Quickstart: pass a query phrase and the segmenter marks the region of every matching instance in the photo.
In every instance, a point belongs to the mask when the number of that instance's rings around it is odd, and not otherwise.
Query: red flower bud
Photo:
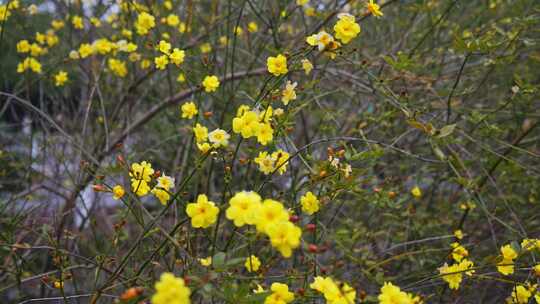
[[[317,253],[318,251],[318,246],[314,244],[309,244],[308,247],[308,251],[312,253]]]
[[[299,216],[295,215],[291,215],[289,218],[289,221],[293,223],[295,223],[299,221],[300,220]]]
[[[311,232],[314,232],[316,229],[316,225],[311,223],[306,225],[306,229]]]

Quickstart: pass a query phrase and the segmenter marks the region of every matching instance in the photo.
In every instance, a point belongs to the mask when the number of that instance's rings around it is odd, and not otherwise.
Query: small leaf
[[[452,125],[447,125],[442,128],[441,128],[440,132],[438,136],[438,138],[442,138],[452,134],[456,126],[456,124],[450,124]]]

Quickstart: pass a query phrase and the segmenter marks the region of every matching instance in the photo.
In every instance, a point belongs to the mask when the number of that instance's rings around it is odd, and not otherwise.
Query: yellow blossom
[[[248,30],[250,33],[254,33],[258,31],[258,27],[257,23],[256,23],[252,21],[248,23]]]
[[[168,42],[164,40],[160,40],[160,41],[158,45],[158,50],[163,53],[168,55],[171,49],[171,44]]]
[[[261,263],[259,259],[259,258],[254,255],[249,256],[251,257],[246,258],[245,264],[244,265],[248,272],[257,272],[260,267]]]
[[[94,50],[92,46],[91,45],[87,43],[84,43],[80,45],[79,49],[78,53],[79,51],[80,58],[84,58],[83,59],[93,54]]]
[[[519,285],[513,288],[512,287],[512,291],[511,296],[507,298],[506,303],[511,304],[525,304],[529,303],[529,300],[532,295],[532,293],[530,289],[523,285]],[[532,289],[535,290],[536,288]]]
[[[16,48],[18,53],[28,53],[30,50],[30,43],[27,41],[29,40],[22,40],[17,43]]]
[[[210,44],[208,43],[203,43],[202,45],[201,43],[200,49],[203,54],[204,54],[208,53],[212,51],[212,48]]]
[[[355,17],[351,15],[347,14],[338,14],[339,21],[334,25],[334,30],[336,34],[336,38],[340,40],[343,44],[347,44],[361,32],[360,26],[355,21]]]
[[[370,13],[376,17],[384,16],[380,9],[380,6],[372,1],[374,0],[369,0],[369,1],[366,5],[367,8]]]
[[[211,144],[216,148],[221,147],[225,147],[228,145],[228,141],[230,137],[230,135],[224,130],[218,128],[214,130],[208,134],[208,139]]]
[[[214,92],[219,87],[220,83],[218,77],[214,75],[205,76],[205,77],[202,83],[202,84],[206,92]]]
[[[113,199],[117,200],[123,197],[125,193],[125,192],[124,188],[120,185],[115,185],[112,190],[113,194]]]
[[[111,71],[116,75],[123,78],[127,75],[127,71],[126,64],[124,61],[118,59],[110,58],[108,61],[108,66]]]
[[[289,154],[281,149],[277,151],[272,153],[272,157],[276,159],[276,163],[275,166],[281,176],[283,174],[286,172],[287,166],[289,159]]]
[[[265,145],[266,145],[273,140],[273,129],[270,123],[262,123],[264,124],[260,124],[260,126],[257,131],[257,139],[260,144]]]
[[[166,19],[167,26],[168,25],[172,27],[176,27],[180,22],[180,20],[178,16],[174,14],[169,14]]]
[[[230,205],[226,211],[226,218],[234,221],[234,226],[241,227],[247,224],[251,225],[255,224],[257,214],[261,207],[261,197],[257,193],[250,191],[243,191],[235,194],[229,201],[229,205]]]
[[[309,191],[303,196],[302,196],[300,200],[302,208],[302,211],[310,215],[311,215],[318,211],[319,209],[319,201],[317,197],[310,191]]]
[[[149,30],[153,28],[155,25],[155,17],[151,15],[146,12],[143,12],[138,15],[135,25],[136,30],[139,35],[144,35],[148,34]]]
[[[294,294],[288,290],[288,286],[286,284],[278,283],[272,283],[270,290],[273,292],[267,297],[266,298],[264,304],[284,304],[292,302],[294,299]]]
[[[154,60],[155,65],[157,69],[162,70],[164,70],[168,64],[169,63],[169,59],[167,55],[160,55],[162,56],[155,57]]]
[[[416,186],[411,190],[411,194],[416,198],[420,198],[422,196],[422,192],[420,188],[417,186]]]
[[[267,62],[267,66],[268,72],[269,72],[275,76],[277,76],[288,73],[287,63],[287,59],[284,55],[280,54],[275,57],[268,57]]]
[[[68,79],[68,73],[64,71],[59,71],[55,76],[54,74],[55,86],[63,86]]]
[[[172,63],[173,63],[177,66],[180,66],[184,61],[185,55],[185,51],[177,48],[174,48],[172,53],[168,56]]]
[[[72,23],[74,28],[77,29],[84,29],[84,25],[82,17],[78,16],[73,16],[72,19]]]
[[[265,151],[261,151],[260,153],[259,151],[258,157],[254,159],[255,163],[259,165],[259,170],[265,174],[266,175],[267,175],[271,173],[275,170],[276,159],[274,158]]]
[[[208,137],[208,129],[200,124],[198,122],[193,129],[193,130],[197,143],[202,143],[206,141]]]
[[[297,85],[297,82],[291,83],[291,81],[287,81],[286,86],[282,93],[282,99],[281,99],[284,105],[288,105],[289,102],[296,99],[296,94],[295,89]]]
[[[292,255],[292,250],[296,248],[300,245],[301,229],[289,221],[282,221],[274,225],[267,226],[266,232],[270,239],[271,245],[275,248],[281,253],[283,257],[287,258]]]
[[[261,205],[255,217],[256,230],[259,232],[266,233],[271,226],[278,224],[283,221],[288,221],[289,215],[283,204],[277,201],[270,199],[265,199]]]
[[[186,102],[181,106],[181,110],[182,114],[181,117],[183,118],[192,119],[198,112],[197,107],[194,102]]]
[[[197,202],[187,204],[186,209],[186,213],[191,219],[191,223],[194,228],[206,228],[210,226],[216,222],[219,209],[214,202],[208,200],[207,196],[203,194],[199,194],[197,198]]]
[[[513,273],[514,273],[514,259],[516,259],[518,255],[516,251],[513,249],[511,245],[503,245],[500,250],[502,257],[502,261],[497,265],[497,269],[501,274],[505,275],[509,275]]]
[[[301,61],[302,65],[302,69],[303,68],[306,75],[309,75],[311,72],[313,68],[313,64],[307,59],[302,59]]]
[[[460,229],[454,231],[454,236],[459,240],[463,239],[464,236],[462,230]]]
[[[381,288],[378,298],[380,304],[413,304],[415,303],[411,295],[404,292],[397,286],[394,285],[390,282],[385,282]]]
[[[212,263],[212,257],[210,256],[206,258],[199,258],[198,260],[201,265],[205,267],[207,267],[211,265]]]
[[[190,297],[191,293],[190,289],[186,286],[184,280],[180,278],[175,277],[172,273],[163,273],[160,278],[160,279],[155,285],[156,293],[152,296],[151,300],[152,304],[190,304]]]

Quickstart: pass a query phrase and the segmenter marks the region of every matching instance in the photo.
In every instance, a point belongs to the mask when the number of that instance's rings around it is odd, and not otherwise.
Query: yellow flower
[[[167,26],[168,25],[172,27],[176,27],[180,22],[180,20],[178,16],[174,14],[169,14],[166,19]]]
[[[289,159],[289,154],[283,150],[279,149],[278,151],[272,153],[272,157],[276,159],[276,163],[275,166],[278,171],[279,174],[281,175],[285,173],[287,168],[286,166],[287,166]]]
[[[294,294],[288,290],[288,286],[286,284],[278,283],[273,283],[270,288],[272,292],[272,294],[267,297],[266,298],[264,304],[284,304],[292,302],[294,299]]]
[[[36,43],[32,43],[30,46],[30,50],[31,56],[32,56],[36,57],[46,53],[47,52],[46,49],[45,49],[41,47],[37,44]]]
[[[266,232],[270,239],[271,245],[275,248],[281,253],[283,257],[287,258],[292,255],[292,250],[296,248],[300,245],[301,229],[289,221],[282,221],[274,225],[270,225],[267,229]]]
[[[258,31],[258,27],[257,23],[256,23],[252,21],[248,23],[248,31],[251,33],[253,33]]]
[[[296,99],[296,94],[295,89],[297,85],[297,82],[291,83],[291,81],[287,81],[285,89],[282,92],[282,99],[281,99],[284,105],[288,105],[289,102]]]
[[[525,304],[529,303],[529,299],[532,295],[532,292],[526,286],[520,285],[512,289],[512,291],[511,296],[507,298],[506,303],[511,304]]]
[[[64,71],[59,71],[55,76],[54,74],[55,86],[63,86],[68,79],[68,73]]]
[[[468,253],[467,249],[458,243],[456,242],[455,242],[451,244],[451,245],[453,249],[451,255],[452,253],[452,257],[456,262],[460,262],[463,258],[467,257],[469,253]]]
[[[257,141],[263,145],[266,145],[273,140],[273,128],[272,128],[270,123],[263,123],[265,124],[260,124],[260,126],[257,131]]]
[[[29,69],[38,74],[42,73],[42,67],[40,62],[36,59],[31,57],[27,57],[22,62],[18,64],[17,71],[18,73],[22,73]]]
[[[197,143],[202,143],[206,141],[208,137],[208,129],[200,124],[198,122],[193,129],[193,130]]]
[[[212,263],[212,257],[210,256],[206,258],[199,258],[198,260],[201,265],[205,267],[207,267],[211,265]]]
[[[101,27],[101,22],[98,18],[92,17],[90,19],[90,23],[96,27],[97,28]]]
[[[177,66],[179,66],[184,62],[185,56],[185,51],[177,48],[174,48],[172,53],[168,56],[172,63],[173,63]]]
[[[275,57],[271,57],[273,56],[267,58],[267,66],[268,72],[269,72],[275,76],[277,76],[288,73],[287,63],[287,59],[284,55],[280,54]]]
[[[148,181],[136,179],[131,179],[131,183],[132,191],[139,196],[143,196],[147,194],[150,190],[150,188],[147,182]]]
[[[205,142],[206,143],[197,143],[197,146],[199,150],[202,154],[206,154],[212,147],[209,143]]]
[[[319,201],[317,197],[310,191],[308,191],[305,195],[301,197],[300,202],[301,200],[302,211],[310,215],[311,215],[318,211],[319,209]]]
[[[149,31],[151,29],[155,26],[155,17],[151,15],[146,12],[141,12],[143,13],[139,14],[135,24],[135,27],[139,35],[146,35]]]
[[[151,163],[144,161],[140,163],[133,163],[131,167],[131,172],[130,170],[129,176],[133,179],[139,180],[143,180],[147,182],[151,182],[151,177],[154,173]]]
[[[237,117],[233,118],[233,132],[238,133],[236,134],[241,134],[243,138],[248,138],[252,136],[256,136],[261,126],[259,121],[259,117],[256,112],[250,111],[248,107],[248,110],[244,111],[240,114]],[[240,112],[241,106],[237,112]]]
[[[84,58],[83,59],[93,54],[94,50],[90,44],[86,43],[82,44],[81,44],[79,48],[79,52],[80,58]]]
[[[283,204],[277,201],[270,199],[265,199],[259,209],[256,215],[255,214],[256,230],[259,232],[266,233],[269,228],[274,225],[278,224],[283,221],[288,221],[289,215]]]
[[[122,78],[126,76],[127,74],[127,70],[126,65],[124,61],[112,58],[111,57],[108,61],[108,65],[110,70],[116,75]]]
[[[335,24],[334,29],[336,34],[336,38],[339,39],[342,43],[347,44],[361,32],[360,26],[355,21],[355,17],[351,15],[347,14],[338,14],[339,21]]]
[[[216,129],[211,132],[208,135],[209,142],[216,148],[221,147],[225,147],[228,145],[228,141],[230,137],[230,135],[224,130],[220,129]]]
[[[404,292],[397,286],[394,285],[390,282],[385,282],[381,288],[379,296],[378,294],[378,299],[380,304],[413,304],[414,302],[411,295]]]
[[[266,175],[270,174],[271,173],[275,170],[276,159],[274,158],[265,151],[261,151],[263,152],[259,152],[258,157],[254,159],[255,163],[259,165],[259,170],[265,174]]]
[[[296,0],[296,4],[300,6],[306,5],[309,1],[310,0]]]
[[[156,293],[152,296],[151,300],[152,304],[190,304],[190,297],[191,293],[190,289],[186,286],[184,280],[180,278],[175,277],[172,273],[163,273],[160,278],[160,279],[155,285]]]
[[[457,263],[450,266],[446,263],[441,267],[439,268],[439,272],[442,276],[442,279],[448,283],[450,288],[455,290],[459,289],[463,274],[464,273],[471,276],[474,270],[468,270],[474,266],[472,262],[466,259],[462,259],[458,265]]]
[[[523,240],[521,243],[521,248],[524,250],[530,251],[535,249],[540,249],[540,240],[536,239],[523,239]]]
[[[178,81],[176,82],[182,83],[186,81],[186,79],[184,73],[179,73],[179,75],[178,75],[176,80]]]
[[[369,0],[369,1],[366,5],[367,8],[370,13],[376,17],[384,16],[380,9],[380,6],[372,1],[374,0]]]
[[[156,187],[162,188],[166,190],[170,190],[170,189],[174,188],[175,180],[175,179],[169,176],[166,176],[164,173],[163,175],[157,178],[157,183]]]
[[[168,55],[171,49],[171,44],[169,42],[162,40],[161,39],[158,45],[158,50],[163,53]]]
[[[303,68],[306,75],[309,75],[311,72],[313,68],[313,64],[307,59],[302,59],[301,61],[302,65],[302,69]]]
[[[501,247],[500,251],[501,251],[502,258],[503,257],[501,262],[497,265],[497,269],[501,274],[505,275],[509,275],[513,273],[514,273],[514,259],[516,259],[518,255],[516,251],[513,249],[511,245],[506,245]]]
[[[228,38],[225,36],[220,36],[219,40],[220,44],[222,47],[226,47],[228,43]]]
[[[17,43],[16,48],[18,53],[28,53],[30,50],[30,43],[27,41],[29,40],[21,40]]]
[[[261,197],[257,193],[250,191],[243,191],[235,194],[229,201],[229,205],[230,205],[226,211],[226,218],[233,221],[235,226],[240,227],[244,226],[246,224],[253,225],[256,221],[256,216],[261,206]]]
[[[113,194],[113,199],[116,200],[117,200],[123,197],[125,193],[125,192],[124,188],[120,185],[115,185],[112,190]]]
[[[204,54],[208,53],[212,51],[212,47],[211,47],[210,43],[203,43],[200,47],[201,52]]]
[[[206,76],[203,81],[202,84],[206,92],[214,92],[219,87],[220,83],[218,77],[214,75],[209,75],[211,76]]]
[[[219,209],[214,202],[208,200],[207,196],[203,194],[199,194],[197,198],[197,202],[187,204],[186,209],[186,213],[191,219],[191,223],[194,228],[206,228],[210,226],[216,222]]]
[[[148,69],[151,65],[151,61],[147,59],[143,59],[143,61],[142,59],[140,65],[142,69]]]
[[[154,60],[155,65],[157,69],[162,70],[164,70],[168,64],[169,63],[169,59],[167,55],[160,55],[162,56],[155,57]]]
[[[51,25],[54,30],[58,30],[62,29],[65,25],[65,23],[61,20],[56,19],[51,22]]]
[[[422,192],[421,189],[417,186],[416,186],[411,190],[411,194],[416,198],[420,198],[422,196]]]
[[[181,110],[182,114],[181,117],[183,118],[192,119],[198,112],[197,106],[192,102],[186,102],[181,106]]]
[[[153,193],[155,197],[156,196],[162,205],[166,205],[170,198],[170,195],[168,191],[159,187],[154,187],[151,191],[152,195]]]
[[[454,231],[454,236],[459,240],[463,239],[464,236],[462,230],[460,229]]]
[[[309,45],[318,47],[319,51],[322,51],[326,49],[330,49],[330,45],[334,42],[334,37],[325,31],[321,31],[317,34],[315,34],[310,36],[306,38],[306,41]]]
[[[245,264],[244,265],[248,272],[257,272],[260,267],[261,263],[259,259],[254,255],[249,256],[251,257],[246,258]]]
[[[111,52],[114,46],[114,44],[107,39],[106,38],[102,38],[97,40],[92,43],[92,46],[94,50],[94,52],[97,52],[103,55],[108,53]]]
[[[84,29],[84,25],[82,17],[78,16],[73,16],[72,19],[72,23],[74,28],[77,29]]]

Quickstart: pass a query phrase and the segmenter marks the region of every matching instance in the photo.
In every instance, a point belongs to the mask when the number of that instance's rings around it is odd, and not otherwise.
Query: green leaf
[[[452,125],[447,125],[440,129],[440,134],[439,132],[438,138],[442,138],[448,136],[452,134],[456,126],[456,124],[450,124]]]

